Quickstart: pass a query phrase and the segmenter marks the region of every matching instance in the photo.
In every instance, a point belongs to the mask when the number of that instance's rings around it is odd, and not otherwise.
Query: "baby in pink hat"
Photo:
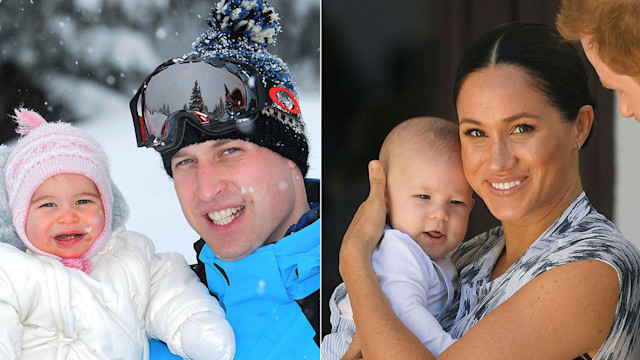
[[[12,358],[31,359],[65,358],[90,359],[149,359],[148,336],[166,342],[172,352],[185,358],[202,359],[232,359],[235,351],[234,334],[217,301],[199,281],[182,256],[174,253],[156,254],[151,240],[140,234],[125,230],[126,204],[118,191],[112,191],[108,160],[102,148],[88,135],[67,123],[48,123],[36,112],[18,108],[15,118],[19,122],[18,132],[23,136],[9,154],[4,168],[8,205],[15,231],[26,247],[26,252],[0,242],[0,353]]]

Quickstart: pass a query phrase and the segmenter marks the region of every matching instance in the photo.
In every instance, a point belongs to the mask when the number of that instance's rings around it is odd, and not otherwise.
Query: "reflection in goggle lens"
[[[188,110],[195,111],[205,114],[210,121],[222,120],[225,114],[231,114],[247,108],[247,96],[244,83],[241,78],[225,69],[201,62],[189,62],[167,67],[153,76],[149,81],[144,93],[144,119],[148,132],[157,138],[161,137],[166,126],[165,122],[172,113],[181,110]]]

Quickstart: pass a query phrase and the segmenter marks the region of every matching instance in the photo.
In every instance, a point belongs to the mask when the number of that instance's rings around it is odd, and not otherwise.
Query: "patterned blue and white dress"
[[[549,269],[576,261],[589,259],[605,262],[615,269],[619,277],[620,293],[612,329],[594,360],[640,359],[640,251],[621,234],[615,225],[594,209],[583,192],[565,211],[560,218],[537,239],[515,264],[502,275],[491,282],[490,278],[497,259],[504,247],[504,235],[501,227],[495,228],[464,243],[452,254],[451,258],[459,272],[459,290],[452,306],[441,319],[442,326],[455,338],[459,338],[480,320],[509,298],[528,282]]]

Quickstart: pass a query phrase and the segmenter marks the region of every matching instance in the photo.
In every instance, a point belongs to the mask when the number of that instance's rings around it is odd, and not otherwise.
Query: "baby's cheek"
[[[87,216],[84,221],[85,226],[86,225],[84,229],[86,233],[90,233],[95,232],[97,231],[102,232],[102,228],[104,227],[104,221],[103,217],[99,216],[97,216],[94,212],[93,216]],[[99,234],[93,234],[96,236]]]

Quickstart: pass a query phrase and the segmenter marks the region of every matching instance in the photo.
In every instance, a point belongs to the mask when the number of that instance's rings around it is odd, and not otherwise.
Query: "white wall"
[[[615,168],[616,174],[614,186],[614,222],[625,236],[640,249],[640,209],[638,205],[640,202],[640,185],[638,180],[640,179],[640,123],[633,118],[623,118],[619,113],[617,105],[617,95],[616,102],[614,124],[614,136]]]

